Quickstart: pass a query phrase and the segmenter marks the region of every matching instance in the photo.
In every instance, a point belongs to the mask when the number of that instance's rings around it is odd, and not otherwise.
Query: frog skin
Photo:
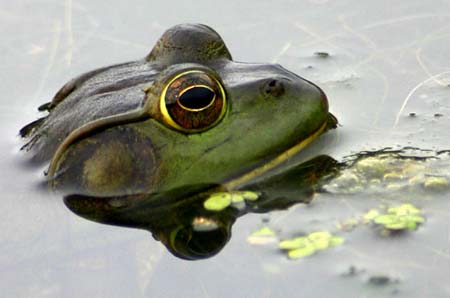
[[[234,185],[268,171],[299,151],[327,130],[336,126],[337,120],[328,110],[328,102],[324,93],[319,87],[276,64],[259,64],[235,62],[220,36],[208,26],[197,24],[183,24],[172,27],[164,33],[150,53],[144,59],[102,68],[86,73],[70,81],[59,90],[52,101],[39,108],[48,111],[48,115],[29,124],[21,130],[21,135],[29,140],[23,148],[31,154],[31,159],[39,163],[50,162],[47,178],[51,188],[91,195],[120,195],[159,192],[195,184],[223,184],[232,189]]]

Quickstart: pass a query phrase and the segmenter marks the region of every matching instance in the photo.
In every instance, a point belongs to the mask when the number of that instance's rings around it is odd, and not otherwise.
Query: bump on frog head
[[[150,53],[146,58],[147,61],[158,61],[165,65],[180,63],[200,63],[213,60],[221,59],[232,60],[231,55],[219,34],[211,28],[202,24],[180,24],[168,29],[160,38]]]

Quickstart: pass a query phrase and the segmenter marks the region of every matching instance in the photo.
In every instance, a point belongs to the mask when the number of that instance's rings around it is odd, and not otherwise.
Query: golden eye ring
[[[224,88],[218,79],[204,70],[196,69],[182,72],[174,76],[164,87],[161,93],[160,100],[160,109],[164,122],[169,126],[180,131],[190,133],[202,132],[216,125],[223,117],[227,108],[226,96]]]

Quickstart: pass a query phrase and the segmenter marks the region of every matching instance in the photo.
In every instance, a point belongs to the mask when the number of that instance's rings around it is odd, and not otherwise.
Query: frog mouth
[[[338,121],[336,117],[330,113],[328,113],[328,116],[325,122],[316,130],[307,137],[288,149],[284,151],[280,154],[268,162],[263,165],[252,170],[243,175],[224,183],[225,188],[229,190],[233,190],[238,188],[247,182],[275,168],[280,165],[284,162],[291,157],[295,155],[329,129],[333,129],[337,127]]]

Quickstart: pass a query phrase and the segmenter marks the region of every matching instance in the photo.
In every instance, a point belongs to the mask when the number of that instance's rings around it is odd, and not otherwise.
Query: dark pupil
[[[203,108],[209,105],[213,100],[215,95],[213,91],[207,88],[203,87],[195,87],[188,90],[182,94],[178,100],[182,106],[188,109],[192,109],[194,110]]]

